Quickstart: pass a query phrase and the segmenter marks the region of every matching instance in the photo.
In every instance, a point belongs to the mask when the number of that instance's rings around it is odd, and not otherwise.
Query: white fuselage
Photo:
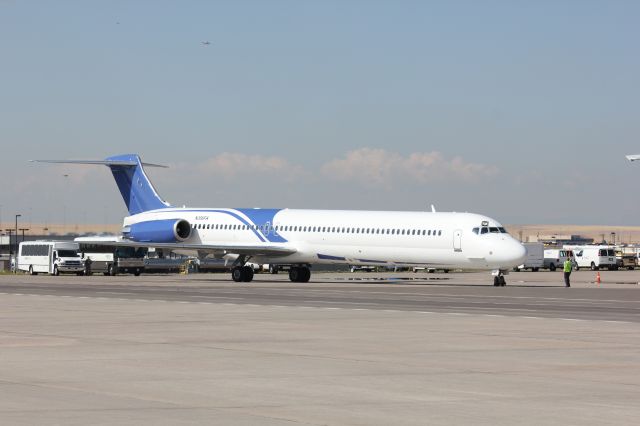
[[[273,209],[165,208],[134,215],[124,218],[124,226],[147,221],[167,219],[184,219],[190,223],[193,231],[185,243],[196,244],[270,244],[296,249],[295,254],[273,257],[257,256],[252,258],[251,262],[277,264],[305,264],[336,263],[360,265],[422,265],[435,268],[462,269],[509,269],[523,263],[525,248],[505,231],[498,222],[488,217],[470,213],[452,213]]]

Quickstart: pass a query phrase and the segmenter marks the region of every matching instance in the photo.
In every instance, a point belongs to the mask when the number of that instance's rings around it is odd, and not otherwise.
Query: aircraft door
[[[462,230],[455,230],[454,232],[453,243],[453,247],[455,252],[461,252],[462,250],[462,245],[461,240],[462,234]]]

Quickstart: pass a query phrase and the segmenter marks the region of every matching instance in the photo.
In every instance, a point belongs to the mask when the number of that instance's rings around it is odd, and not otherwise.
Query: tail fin
[[[79,164],[105,165],[110,168],[126,205],[130,215],[141,213],[146,211],[170,207],[170,204],[164,201],[158,194],[145,173],[143,166],[156,167],[167,167],[149,163],[143,163],[138,155],[132,154],[127,154],[109,157],[104,160],[93,161],[73,160],[31,160],[37,162]]]

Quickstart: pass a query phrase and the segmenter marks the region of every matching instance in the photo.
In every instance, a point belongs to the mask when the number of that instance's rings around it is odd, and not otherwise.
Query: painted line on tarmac
[[[143,302],[156,302],[186,304],[217,305],[232,307],[273,308],[288,308],[326,310],[363,311],[393,313],[408,313],[431,314],[461,316],[471,316],[475,315],[480,316],[498,318],[511,318],[534,319],[558,320],[578,322],[602,322],[616,324],[637,324],[631,321],[588,319],[536,316],[508,315],[482,313],[450,312],[422,311],[381,309],[338,307],[304,306],[268,305],[245,304],[239,303],[222,303],[174,300],[154,299],[119,298],[78,296],[65,295],[10,293],[0,292],[0,296],[37,296],[46,298],[85,299],[104,301]],[[527,309],[515,309],[500,308],[503,310],[518,311],[522,311]],[[494,309],[492,308],[473,308],[476,309]]]

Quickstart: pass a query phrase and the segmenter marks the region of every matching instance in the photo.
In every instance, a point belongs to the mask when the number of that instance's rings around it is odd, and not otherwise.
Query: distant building
[[[526,242],[541,242],[546,245],[561,246],[565,244],[579,245],[586,244],[592,244],[594,240],[593,238],[589,238],[578,235],[560,234],[558,235],[531,235],[526,238]]]

